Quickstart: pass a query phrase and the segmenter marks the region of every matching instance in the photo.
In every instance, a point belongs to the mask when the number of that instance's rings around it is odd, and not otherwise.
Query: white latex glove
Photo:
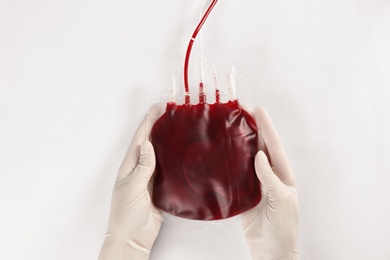
[[[279,136],[274,127],[267,113],[263,108],[260,107],[255,110],[254,115],[258,129],[259,138],[263,141],[259,144],[267,154],[268,158],[263,151],[259,151],[255,158],[255,169],[263,189],[263,197],[260,203],[254,208],[247,212],[243,213],[240,217],[245,236],[251,252],[252,258],[258,260],[268,260],[275,259],[282,260],[299,259],[299,254],[297,248],[298,208],[298,202],[295,177],[289,164],[286,154]]]
[[[131,144],[121,165],[114,185],[107,233],[99,256],[99,260],[125,260],[129,259],[140,260],[149,259],[149,254],[160,229],[162,221],[162,215],[152,204],[150,193],[151,192],[149,182],[155,168],[155,156],[153,148],[151,144],[148,140],[151,129],[154,123],[162,113],[159,107],[155,106],[149,112],[136,132]]]

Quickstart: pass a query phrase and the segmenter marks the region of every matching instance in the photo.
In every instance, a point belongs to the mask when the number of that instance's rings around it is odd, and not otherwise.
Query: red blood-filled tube
[[[213,0],[212,2],[206,11],[198,25],[193,33],[188,46],[187,49],[185,58],[184,69],[184,78],[185,98],[185,104],[190,104],[190,95],[188,79],[188,69],[190,56],[193,44],[197,36],[203,25],[207,19],[210,13],[216,4],[218,0]]]

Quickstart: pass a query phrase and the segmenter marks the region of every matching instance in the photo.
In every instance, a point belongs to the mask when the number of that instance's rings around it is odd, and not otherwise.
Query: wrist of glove
[[[252,258],[262,260],[274,259],[293,260],[299,259],[299,254],[297,248],[298,220],[298,200],[294,175],[289,164],[288,160],[280,139],[266,111],[262,108],[256,108],[254,115],[258,128],[258,133],[262,140],[261,146],[263,151],[259,151],[255,159],[255,165],[256,173],[263,187],[264,194],[260,203],[254,208],[240,216],[241,221],[245,237],[251,252]]]

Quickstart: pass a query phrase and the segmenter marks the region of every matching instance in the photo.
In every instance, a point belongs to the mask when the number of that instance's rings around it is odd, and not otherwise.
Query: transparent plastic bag
[[[234,87],[228,87],[229,101],[223,104],[220,99],[220,93],[217,86],[215,92],[215,103],[207,104],[202,77],[199,84],[199,104],[191,104],[188,83],[188,62],[192,46],[196,36],[216,2],[215,0],[209,7],[195,31],[190,41],[186,56],[184,80],[185,84],[185,99],[184,104],[178,104],[173,100],[167,102],[165,113],[157,120],[152,129],[150,138],[156,153],[156,167],[154,179],[152,199],[155,206],[160,209],[175,216],[199,220],[214,220],[228,218],[239,214],[256,206],[261,199],[261,193],[260,184],[254,169],[254,158],[258,150],[258,140],[256,124],[251,115],[241,107],[235,96]]]
[[[175,103],[168,103],[164,115],[160,117],[153,127],[151,135],[151,140],[155,150],[157,161],[153,192],[153,203],[157,207],[176,216],[193,219],[210,220],[221,219],[231,217],[243,212],[257,205],[261,197],[260,184],[256,176],[254,168],[254,157],[257,151],[257,136],[256,125],[251,115],[240,107],[237,99],[223,104],[176,105]]]

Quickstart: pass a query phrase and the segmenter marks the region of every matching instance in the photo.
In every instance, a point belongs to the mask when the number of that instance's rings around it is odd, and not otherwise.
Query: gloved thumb
[[[141,143],[140,150],[140,154],[138,164],[131,175],[133,175],[134,180],[146,189],[148,185],[150,179],[153,174],[155,167],[156,162],[154,150],[152,145],[149,141],[145,140]]]
[[[153,171],[155,167],[155,162],[156,164],[154,150],[152,145],[149,141],[145,140],[141,143],[140,152],[139,165],[150,169]]]
[[[258,177],[260,181],[263,185],[267,194],[269,195],[276,191],[281,189],[284,185],[272,169],[267,157],[263,151],[259,151],[256,155],[255,160],[255,170]]]

